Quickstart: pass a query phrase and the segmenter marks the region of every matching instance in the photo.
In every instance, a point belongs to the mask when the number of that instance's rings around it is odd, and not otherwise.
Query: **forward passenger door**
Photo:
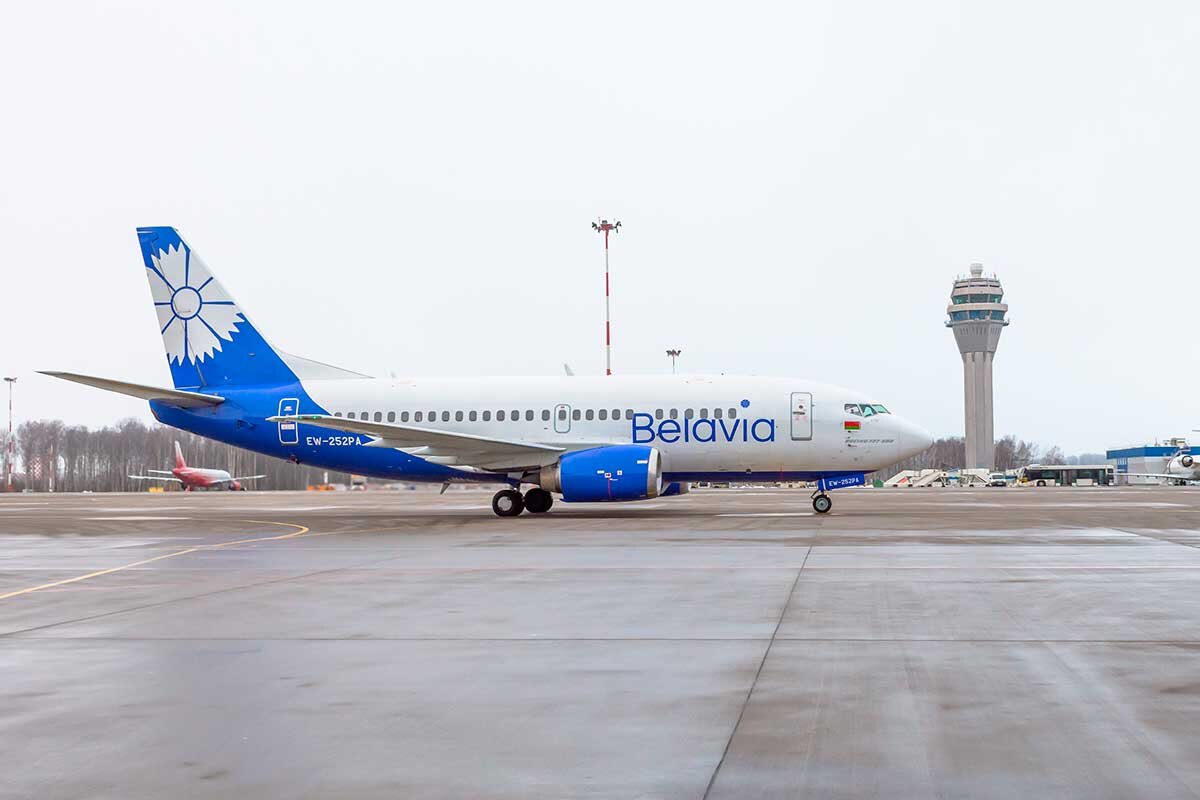
[[[812,394],[808,392],[791,392],[790,415],[791,439],[799,441],[812,440]]]

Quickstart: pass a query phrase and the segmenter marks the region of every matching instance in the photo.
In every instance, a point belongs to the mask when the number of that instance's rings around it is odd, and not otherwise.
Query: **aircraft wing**
[[[173,482],[181,483],[180,479],[174,477],[162,476],[150,476],[128,475],[127,477],[131,479],[138,480],[172,481]]]
[[[214,395],[181,390],[156,387],[73,373],[53,371],[39,371],[42,374],[148,400],[158,400],[182,408],[193,408],[218,405],[224,402],[224,398]]]
[[[1192,478],[1185,475],[1162,473],[1128,473],[1123,472],[1115,474],[1118,476],[1158,478],[1190,482],[1198,480],[1196,478]]]
[[[242,481],[258,479],[267,477],[264,473],[259,475],[245,476],[237,476],[229,479],[235,481]]]
[[[448,431],[322,415],[272,416],[267,420],[273,422],[293,421],[298,423],[369,436],[378,440],[368,445],[400,449],[422,458],[449,465],[470,466],[491,471],[507,471],[537,467],[552,463],[564,452],[565,448],[529,442],[506,440]]]

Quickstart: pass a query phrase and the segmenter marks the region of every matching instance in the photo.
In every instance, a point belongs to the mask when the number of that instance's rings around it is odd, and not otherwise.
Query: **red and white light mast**
[[[5,377],[4,379],[8,384],[8,393],[9,397],[8,408],[8,435],[6,443],[6,457],[5,461],[6,481],[6,492],[13,492],[13,479],[12,475],[15,446],[13,435],[13,390],[17,377]]]
[[[618,232],[621,226],[621,221],[616,221],[611,223],[604,218],[592,223],[592,228],[596,231],[604,234],[605,267],[605,328],[606,350],[606,375],[612,375],[611,348],[610,290],[609,271],[609,234]]]

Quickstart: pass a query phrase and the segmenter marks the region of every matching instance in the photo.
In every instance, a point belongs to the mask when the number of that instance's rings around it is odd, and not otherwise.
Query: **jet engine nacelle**
[[[1181,455],[1180,462],[1183,467],[1189,469],[1193,467],[1195,462],[1193,455]]]
[[[557,463],[540,471],[539,484],[545,490],[562,494],[563,500],[569,502],[594,502],[639,500],[658,497],[662,490],[662,465],[660,453],[656,448],[636,445],[614,445],[569,453],[561,457]]]

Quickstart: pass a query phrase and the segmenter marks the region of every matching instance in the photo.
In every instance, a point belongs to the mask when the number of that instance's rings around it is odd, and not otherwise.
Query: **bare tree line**
[[[190,466],[227,469],[233,476],[263,474],[267,476],[254,484],[255,489],[301,489],[324,482],[345,483],[348,475],[300,465],[258,454],[158,424],[148,426],[133,418],[94,430],[84,426],[69,426],[58,420],[39,420],[23,422],[15,432],[15,446],[21,471],[13,470],[16,489],[28,488],[35,491],[145,491],[147,483],[128,479],[129,474],[145,474],[148,469],[168,469],[174,466],[173,442],[179,441]],[[1032,464],[1102,463],[1105,455],[1097,453],[1066,457],[1056,445],[1043,452],[1037,444],[1009,435],[996,441],[995,470],[1004,471]],[[939,438],[924,452],[876,471],[875,475],[887,478],[904,469],[954,469],[965,463],[965,443],[962,437]],[[0,431],[0,453],[6,453],[6,431]]]
[[[59,420],[35,420],[22,423],[14,433],[17,464],[14,468],[14,488],[38,491],[145,491],[150,482],[129,480],[128,475],[145,475],[149,469],[162,470],[175,467],[174,442],[178,440],[189,466],[226,469],[234,476],[265,474],[265,478],[253,482],[252,489],[301,489],[324,482],[326,475],[331,483],[345,483],[348,475],[301,465],[255,453],[162,425],[146,425],[133,418],[97,429],[67,425]],[[0,445],[6,446],[7,430],[0,433]]]

